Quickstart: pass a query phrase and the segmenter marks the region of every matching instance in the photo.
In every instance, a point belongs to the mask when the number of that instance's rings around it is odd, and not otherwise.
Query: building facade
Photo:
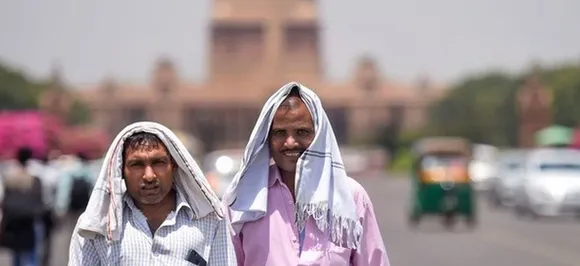
[[[173,129],[187,132],[199,138],[207,149],[238,146],[246,142],[262,106],[267,98],[282,85],[290,81],[298,81],[318,93],[330,118],[338,139],[342,143],[353,142],[374,137],[382,127],[394,119],[402,121],[403,128],[412,129],[424,124],[429,103],[441,96],[445,88],[429,83],[426,79],[409,85],[384,78],[372,58],[362,58],[357,64],[350,79],[341,83],[332,82],[325,79],[321,48],[321,28],[317,14],[317,6],[315,0],[251,0],[247,1],[227,0],[214,0],[210,26],[208,78],[197,83],[185,82],[177,68],[169,58],[162,58],[155,64],[150,80],[141,84],[124,84],[110,78],[94,86],[78,90],[78,95],[89,107],[95,124],[114,134],[128,124],[140,120],[151,120],[160,122]]]
[[[523,85],[518,89],[516,106],[518,107],[518,146],[521,148],[532,148],[536,146],[535,134],[539,131],[551,125],[553,120],[552,97],[549,91],[544,86],[540,78],[540,73],[538,69],[534,69],[532,73],[527,77]]]

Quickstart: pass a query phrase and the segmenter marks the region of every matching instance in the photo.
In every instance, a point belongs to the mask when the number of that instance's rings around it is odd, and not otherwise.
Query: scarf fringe
[[[349,249],[359,249],[362,232],[362,226],[359,221],[342,217],[337,215],[329,209],[328,202],[320,202],[318,203],[297,203],[297,207],[296,222],[297,226],[300,231],[304,230],[306,222],[309,217],[313,218],[319,230],[326,232],[330,229],[331,242],[339,246],[343,246],[344,241]]]

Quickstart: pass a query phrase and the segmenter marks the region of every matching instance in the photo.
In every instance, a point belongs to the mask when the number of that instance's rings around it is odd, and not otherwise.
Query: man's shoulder
[[[353,192],[356,196],[358,194],[362,194],[366,195],[367,193],[364,187],[355,179],[349,176],[347,176],[347,182],[349,187]]]
[[[371,201],[369,196],[365,188],[355,179],[351,177],[347,176],[347,182],[348,186],[352,192],[356,204],[359,208],[363,208],[367,206]]]

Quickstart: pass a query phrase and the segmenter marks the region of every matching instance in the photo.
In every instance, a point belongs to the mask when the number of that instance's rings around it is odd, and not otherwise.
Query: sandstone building
[[[150,80],[139,84],[125,84],[110,78],[92,87],[79,90],[79,95],[91,110],[95,124],[114,134],[129,123],[140,120],[160,121],[173,129],[188,132],[196,136],[210,149],[239,144],[247,140],[262,105],[270,94],[288,81],[298,81],[313,89],[321,96],[339,141],[343,143],[356,141],[374,136],[377,131],[393,119],[400,119],[406,128],[416,128],[425,122],[427,105],[444,92],[443,88],[430,84],[427,80],[406,84],[384,78],[372,58],[362,58],[357,64],[350,79],[342,83],[336,83],[325,79],[322,57],[321,36],[316,1],[312,0],[214,0],[211,19],[209,46],[208,77],[198,83],[184,82],[173,62],[167,58],[161,58],[154,67]]]

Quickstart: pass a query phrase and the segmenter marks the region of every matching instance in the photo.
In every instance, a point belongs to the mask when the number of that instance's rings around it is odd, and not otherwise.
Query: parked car
[[[509,207],[513,205],[514,195],[517,187],[521,182],[525,173],[525,164],[527,156],[527,150],[523,149],[511,149],[511,150],[500,151],[498,166],[498,173],[496,177],[490,179],[489,200],[492,205],[496,207]]]
[[[530,216],[534,218],[543,217],[551,217],[569,215],[571,214],[579,216],[580,212],[580,151],[574,149],[562,148],[543,148],[532,151],[526,161],[525,170],[525,176],[522,180],[522,184],[516,187],[514,202],[514,211],[519,216]]]
[[[472,160],[469,166],[469,174],[472,181],[474,185],[475,190],[480,191],[487,191],[490,186],[490,180],[497,176],[497,165],[499,149],[495,146],[484,144],[474,144],[472,152]]]

